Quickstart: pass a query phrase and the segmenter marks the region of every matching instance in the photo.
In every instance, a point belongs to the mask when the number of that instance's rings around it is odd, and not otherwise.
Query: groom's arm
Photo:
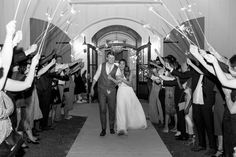
[[[91,89],[90,91],[92,92],[90,93],[92,97],[94,94],[94,87],[101,74],[102,66],[101,64],[100,64],[97,70],[95,75],[94,75],[92,84]]]
[[[93,78],[93,79],[95,82],[96,83],[100,76],[101,75],[102,65],[100,64]]]

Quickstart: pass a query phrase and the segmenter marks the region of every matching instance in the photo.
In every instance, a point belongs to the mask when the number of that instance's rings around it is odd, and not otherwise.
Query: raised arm
[[[37,74],[37,77],[39,77],[48,71],[56,62],[55,58],[54,60],[53,58],[50,63],[44,67],[39,70]]]
[[[218,60],[226,64],[228,63],[228,59],[224,57],[220,54],[208,43],[210,53],[215,56]]]
[[[12,21],[8,23],[6,27],[6,37],[5,39],[3,48],[1,52],[1,56],[2,65],[1,65],[3,69],[3,75],[1,79],[0,77],[0,89],[2,90],[3,87],[5,83],[8,73],[12,60],[13,54],[13,35],[15,32],[16,21]]]
[[[193,64],[189,58],[187,58],[187,64],[190,66],[196,71],[200,74],[203,75],[203,73],[197,66]]]
[[[68,63],[68,65],[69,67],[74,65],[80,62],[82,62],[82,59],[80,59],[82,58],[78,59],[72,62],[73,63]]]
[[[14,92],[18,91],[22,91],[30,87],[31,87],[33,80],[35,72],[35,68],[38,63],[40,56],[40,54],[36,54],[38,55],[35,55],[32,61],[29,72],[25,80],[23,81],[18,81],[10,79],[7,79],[6,83],[5,88],[7,91],[14,91]]]
[[[207,63],[202,56],[203,55],[207,53],[203,50],[200,50],[200,54],[198,51],[198,47],[194,46],[195,45],[190,45],[190,53],[204,66],[208,71],[214,75],[215,75],[215,73],[214,69],[211,65],[207,64]]]
[[[161,56],[160,55],[157,49],[155,49],[156,54],[157,54],[159,59],[163,66],[165,66],[165,62]]]
[[[37,49],[37,44],[34,44],[32,45],[25,51],[24,52],[26,56],[27,56],[36,51]]]
[[[213,55],[207,54],[205,55],[204,56],[204,57],[208,62],[213,64],[215,71],[217,77],[223,86],[230,88],[236,88],[236,79],[228,79],[220,67],[218,62],[216,58]]]

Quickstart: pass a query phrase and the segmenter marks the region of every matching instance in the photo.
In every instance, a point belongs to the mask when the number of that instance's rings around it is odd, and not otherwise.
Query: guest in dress
[[[81,70],[78,70],[78,72],[76,72],[74,76],[75,76],[74,83],[75,81],[75,88],[74,93],[76,96],[76,103],[82,103],[87,102],[83,100],[82,95],[84,93],[86,93],[86,89],[85,84],[82,78],[81,74]]]

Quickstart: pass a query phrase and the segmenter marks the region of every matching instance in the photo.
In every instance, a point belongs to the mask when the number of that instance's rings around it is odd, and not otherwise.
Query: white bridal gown
[[[117,107],[116,111],[117,125],[117,132],[124,131],[124,133],[127,133],[127,130],[130,129],[145,129],[147,126],[146,118],[142,107],[136,95],[133,90],[133,88],[129,86],[122,82],[122,83],[119,84],[119,87],[117,93]]]

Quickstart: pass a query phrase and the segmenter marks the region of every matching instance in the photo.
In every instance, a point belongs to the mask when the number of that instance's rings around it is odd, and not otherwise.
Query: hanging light
[[[154,10],[153,7],[149,7],[149,11],[153,11]]]
[[[70,10],[73,15],[75,15],[77,12],[74,8],[72,4],[71,6],[71,10]]]
[[[82,48],[85,54],[87,52],[87,48],[86,37],[84,35],[84,41],[82,45]]]

